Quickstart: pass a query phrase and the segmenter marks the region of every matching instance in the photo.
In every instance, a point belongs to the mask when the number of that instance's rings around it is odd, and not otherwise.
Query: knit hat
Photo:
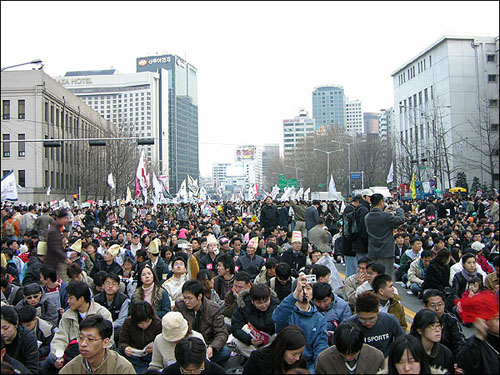
[[[78,240],[70,246],[70,249],[77,252],[77,253],[81,253],[82,247],[82,240],[80,239]]]
[[[41,241],[39,241],[37,245],[37,255],[43,256],[47,254],[47,242]]]
[[[188,229],[182,228],[181,228],[179,232],[178,238],[181,239],[181,238],[184,239],[188,240],[187,239],[187,235],[186,235],[188,231],[186,230]]]
[[[109,249],[105,250],[110,253],[113,257],[116,257],[120,251],[120,245],[116,244],[114,245],[112,245]]]
[[[153,239],[155,240],[152,240],[148,247],[148,252],[152,254],[159,254],[159,249],[161,245],[161,241],[157,238]]]
[[[165,339],[170,342],[178,341],[185,337],[188,331],[188,323],[181,313],[176,311],[171,311],[164,315],[162,319],[162,334]]]
[[[300,231],[294,231],[293,230],[292,235],[291,243],[298,242],[302,242],[302,235]]]
[[[218,245],[219,243],[217,239],[213,235],[209,235],[208,237],[207,235],[207,246],[208,246],[213,243],[214,243]]]
[[[39,285],[35,283],[31,283],[26,285],[23,287],[23,292],[24,296],[29,296],[39,294],[41,291],[41,289]]]
[[[257,249],[258,247],[258,243],[259,241],[258,237],[254,237],[248,242],[247,247],[248,248],[253,248]]]

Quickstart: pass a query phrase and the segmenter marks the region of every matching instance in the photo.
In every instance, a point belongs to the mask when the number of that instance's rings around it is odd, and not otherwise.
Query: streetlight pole
[[[329,166],[329,158],[330,154],[335,152],[344,151],[343,149],[336,150],[332,151],[326,151],[318,149],[312,149],[315,151],[322,152],[326,154],[327,154],[327,165],[326,182],[326,187],[328,186],[328,182]]]
[[[332,140],[330,141],[336,143],[340,144],[347,145],[348,149],[348,173],[349,171],[348,180],[348,197],[352,196],[351,195],[351,164],[350,149],[351,145],[356,144],[353,142],[351,143],[341,142],[334,140]],[[362,143],[367,141],[365,140],[363,140],[361,141],[356,143]]]
[[[8,69],[21,66],[33,64],[39,64],[42,66],[38,69],[42,69],[43,67],[42,60],[38,59],[32,61],[23,63],[10,66],[9,66],[2,68],[1,69],[2,72]]]

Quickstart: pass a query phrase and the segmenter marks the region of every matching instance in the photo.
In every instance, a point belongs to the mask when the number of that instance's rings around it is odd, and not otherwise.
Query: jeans
[[[410,289],[415,296],[418,296],[419,294],[422,290],[422,288],[415,283],[412,283],[410,287]]]
[[[345,277],[347,278],[352,275],[356,273],[357,273],[357,265],[356,256],[344,256],[346,269],[346,273]]]
[[[224,345],[220,351],[218,351],[215,349],[213,349],[213,355],[210,359],[211,361],[216,363],[222,366],[230,357],[231,355],[231,349]]]
[[[143,357],[132,356],[128,356],[124,353],[117,349],[116,348],[116,352],[127,359],[133,366],[137,374],[144,373],[146,372],[152,359],[152,353],[150,353]]]

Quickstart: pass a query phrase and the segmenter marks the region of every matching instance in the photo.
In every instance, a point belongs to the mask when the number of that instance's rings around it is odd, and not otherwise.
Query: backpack
[[[354,210],[344,215],[343,222],[343,234],[346,239],[350,240],[354,240],[357,236],[360,230],[358,222],[356,215],[356,211],[357,209]]]
[[[5,236],[13,236],[15,233],[15,229],[13,225],[13,221],[15,220],[9,221],[8,220],[5,222],[5,226],[4,230]]]

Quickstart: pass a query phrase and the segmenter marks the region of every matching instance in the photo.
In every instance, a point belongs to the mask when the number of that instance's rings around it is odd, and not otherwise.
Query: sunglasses
[[[38,295],[34,295],[26,296],[25,298],[28,300],[40,298],[41,296],[39,293]]]

